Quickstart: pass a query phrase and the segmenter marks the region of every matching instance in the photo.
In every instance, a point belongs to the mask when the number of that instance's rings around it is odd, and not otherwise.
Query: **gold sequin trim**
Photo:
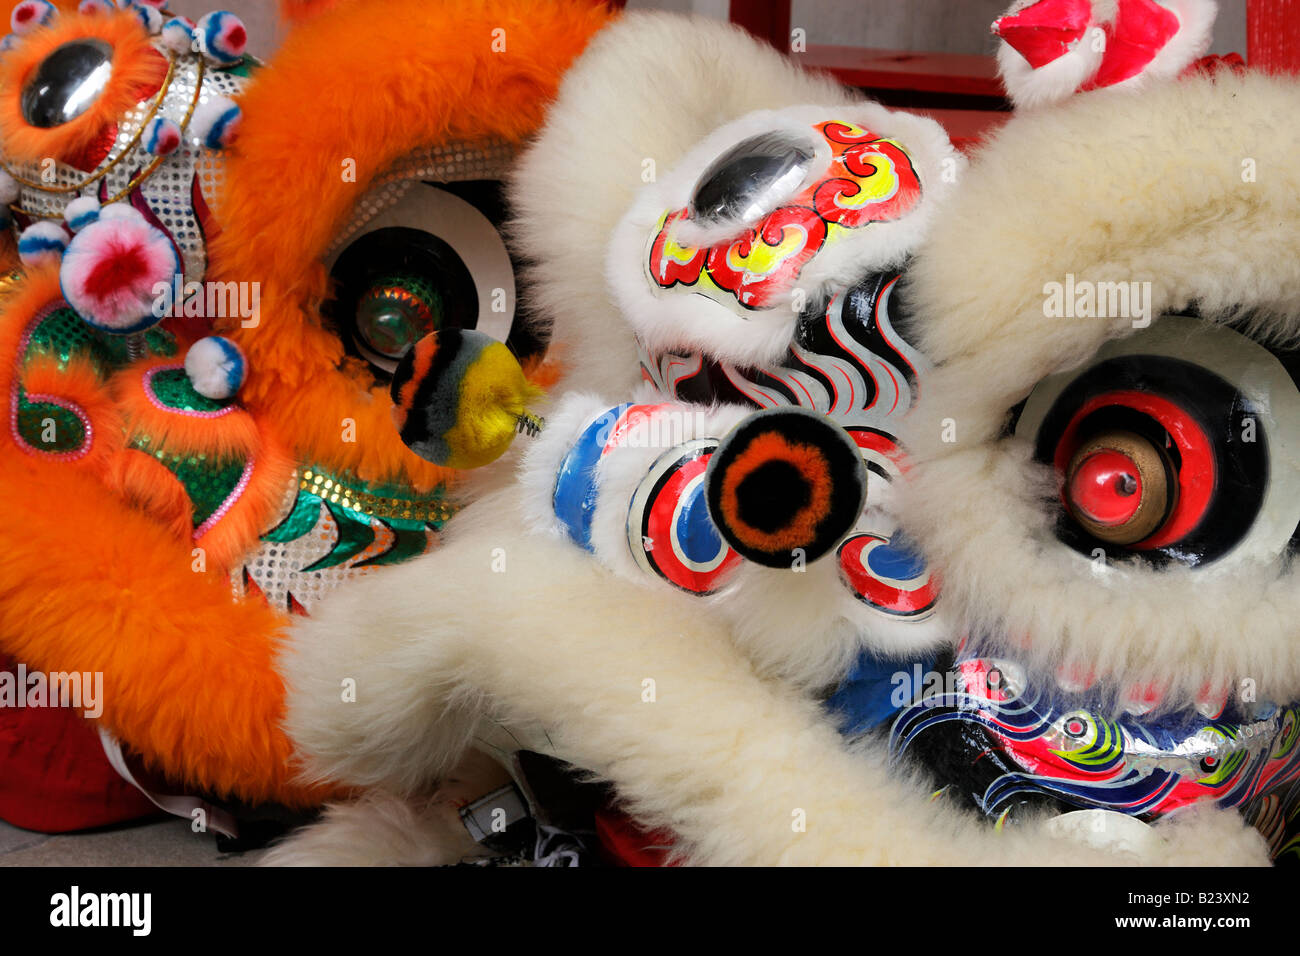
[[[378,495],[349,486],[325,474],[311,470],[304,470],[301,474],[299,488],[330,502],[363,514],[380,518],[409,520],[429,523],[447,521],[456,509],[444,499],[424,500],[413,500]]]

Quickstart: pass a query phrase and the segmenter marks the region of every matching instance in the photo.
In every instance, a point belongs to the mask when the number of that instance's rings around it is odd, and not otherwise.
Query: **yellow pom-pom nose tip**
[[[482,467],[502,457],[520,431],[536,434],[543,422],[526,408],[541,392],[527,380],[518,361],[507,346],[484,333],[467,329],[446,329],[421,339],[398,364],[391,387],[394,421],[405,444],[423,458],[443,466],[465,470]]]

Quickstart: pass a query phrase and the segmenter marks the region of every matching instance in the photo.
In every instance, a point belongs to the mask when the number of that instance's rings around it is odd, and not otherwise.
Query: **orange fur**
[[[275,801],[295,806],[311,805],[324,795],[292,784],[291,744],[278,728],[283,708],[283,686],[273,663],[285,619],[261,603],[233,601],[229,581],[219,575],[194,573],[190,546],[150,517],[126,505],[104,486],[79,470],[35,460],[0,444],[0,499],[34,520],[0,523],[0,629],[7,651],[33,668],[49,671],[90,671],[104,674],[104,724],[170,778],[255,802]]]
[[[298,22],[317,15],[335,6],[340,0],[281,0],[280,7],[281,17],[287,22]]]
[[[180,358],[155,358],[145,361],[137,362],[115,374],[111,381],[111,390],[131,432],[148,435],[155,446],[198,452],[225,458],[236,456],[243,457],[255,452],[260,443],[258,427],[253,418],[240,409],[218,418],[200,419],[159,408],[150,400],[144,385],[144,376],[150,368],[174,367],[182,363]],[[186,346],[182,344],[179,351],[182,355]]]
[[[267,428],[261,428],[259,447],[253,458],[253,468],[247,487],[223,518],[195,540],[195,544],[205,550],[209,562],[220,568],[230,568],[257,543],[259,537],[285,502],[294,468],[294,462]]]
[[[74,359],[62,370],[53,357],[41,357],[32,362],[22,373],[22,386],[26,393],[52,395],[75,404],[89,420],[93,429],[90,451],[74,462],[75,466],[97,473],[104,471],[110,457],[121,449],[123,442],[122,418],[107,392],[95,367],[87,359]],[[7,413],[10,396],[6,393],[3,398]]]
[[[391,403],[384,388],[369,388],[341,368],[342,346],[333,331],[322,327],[318,310],[327,293],[327,280],[319,259],[375,176],[414,149],[451,140],[520,142],[536,128],[564,70],[610,14],[591,2],[522,3],[517,0],[462,0],[447,4],[415,0],[392,0],[384,4],[346,3],[301,25],[287,40],[272,65],[243,97],[244,127],[228,162],[226,194],[217,205],[224,232],[211,246],[213,279],[261,282],[262,324],[251,330],[230,322],[222,333],[237,341],[249,359],[249,376],[240,397],[252,408],[290,424],[290,437],[302,458],[373,481],[407,481],[425,490],[450,476],[411,453],[402,443],[390,419]],[[354,69],[339,69],[340,50],[364,64],[366,82],[358,83]],[[493,30],[505,29],[506,52],[492,53]],[[343,182],[343,159],[356,161],[356,182]],[[342,440],[347,420],[355,423],[356,441]]]
[[[112,388],[131,433],[149,436],[152,445],[172,451],[207,455],[210,459],[251,458],[255,465],[247,487],[224,517],[195,541],[218,567],[231,567],[256,544],[259,537],[284,502],[295,463],[264,420],[260,423],[240,407],[218,418],[199,419],[155,406],[145,390],[144,377],[150,368],[176,367],[179,363],[176,358],[157,358],[132,364],[113,377]]]
[[[52,302],[61,298],[57,265],[30,271],[11,295],[4,300],[3,313],[0,317],[0,401],[7,403],[18,361],[17,351],[22,337],[34,318]],[[8,429],[4,428],[0,443],[8,441]]]
[[[184,486],[175,475],[148,453],[133,448],[126,449],[112,458],[108,476],[109,485],[128,502],[143,510],[175,535],[179,540],[188,541],[193,533],[192,504]]]
[[[165,423],[139,389],[140,363],[106,388],[133,423],[163,427],[167,442],[255,448],[258,464],[243,500],[198,542],[208,555],[206,574],[194,571],[189,512],[147,455],[118,450],[99,475],[22,453],[0,435],[0,494],[22,518],[0,523],[0,649],[36,669],[103,672],[105,679],[104,725],[173,781],[247,801],[306,806],[327,795],[295,786],[291,745],[279,729],[285,691],[274,665],[286,618],[257,600],[236,601],[220,567],[246,552],[283,502],[293,461],[351,471],[368,481],[406,481],[426,490],[449,475],[408,452],[391,423],[388,393],[356,362],[344,361],[338,337],[320,325],[319,308],[329,289],[320,258],[370,181],[395,160],[416,149],[452,140],[504,139],[518,144],[536,128],[565,68],[609,14],[583,0],[539,4],[520,0],[341,0],[339,4],[291,2],[293,16],[305,16],[274,61],[248,89],[241,140],[230,153],[225,193],[217,208],[224,229],[210,246],[210,280],[261,282],[262,322],[256,329],[229,329],[249,358],[250,377],[239,397],[257,422],[255,437],[237,429],[202,436],[185,422]],[[144,78],[144,69],[115,70],[115,86],[93,110],[52,138],[27,128],[11,130],[20,82],[66,30],[71,19],[28,37],[0,68],[0,132],[15,158],[76,153],[120,110],[134,104],[121,92]],[[56,268],[33,271],[4,303],[0,319],[0,396],[9,394],[18,339],[38,311],[60,296]],[[125,18],[80,19],[79,34],[119,27]],[[356,160],[357,183],[343,183],[340,171],[343,158]],[[492,30],[506,29],[507,53],[491,52]],[[146,42],[132,18],[129,34],[115,45]],[[343,440],[348,419],[357,440]],[[534,371],[544,378],[553,366],[539,364]]]
[[[137,16],[127,11],[108,16],[78,16],[64,12],[51,25],[21,37],[16,47],[0,59],[0,138],[10,161],[35,162],[50,157],[66,162],[78,156],[126,111],[138,103],[141,88],[157,82],[166,64],[152,46]],[[69,122],[45,130],[31,126],[22,117],[20,98],[27,79],[54,49],[70,40],[88,37],[100,38],[114,47],[113,70],[105,89],[84,114]]]

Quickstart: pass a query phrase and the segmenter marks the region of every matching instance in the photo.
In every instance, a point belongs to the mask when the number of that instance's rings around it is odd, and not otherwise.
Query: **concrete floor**
[[[21,830],[0,822],[0,867],[31,867],[54,866],[85,867],[209,866],[236,867],[253,865],[261,853],[223,854],[218,852],[214,835],[193,833],[187,820],[166,819],[157,821],[78,834],[49,836]]]

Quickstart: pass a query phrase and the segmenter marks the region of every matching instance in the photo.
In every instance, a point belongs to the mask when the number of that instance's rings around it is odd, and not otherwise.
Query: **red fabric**
[[[672,835],[664,831],[647,832],[641,829],[628,817],[616,811],[607,809],[597,812],[595,822],[596,832],[607,861],[616,865],[631,867],[657,867],[665,865],[673,842]]]
[[[1140,74],[1179,31],[1179,22],[1176,14],[1151,0],[1120,0],[1117,16],[1114,21],[1106,26],[1106,51],[1097,75],[1082,89],[1087,90],[1107,87],[1124,81]]]
[[[1205,75],[1212,76],[1223,70],[1229,70],[1236,73],[1244,72],[1247,67],[1246,61],[1240,54],[1232,53],[1225,55],[1211,55],[1203,57],[1193,63],[1185,70],[1184,75]]]
[[[1091,0],[1041,0],[1016,14],[999,18],[992,24],[992,31],[1017,50],[1035,70],[1056,60],[1068,52],[1072,44],[1082,38],[1091,19]]]
[[[157,809],[137,789],[119,776],[107,761],[94,725],[77,711],[63,708],[0,708],[0,818],[14,826],[38,832],[61,833],[119,823],[157,814]],[[15,671],[14,663],[0,656],[0,670]]]

